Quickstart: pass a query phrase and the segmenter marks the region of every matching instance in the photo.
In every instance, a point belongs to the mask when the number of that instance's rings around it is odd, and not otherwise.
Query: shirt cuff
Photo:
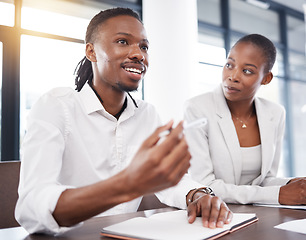
[[[190,190],[194,189],[195,188],[199,188],[203,187],[203,185],[197,182],[193,181],[189,175],[185,173],[185,175],[177,185],[168,189],[162,191],[158,193],[156,193],[156,195],[162,203],[175,207],[182,209],[186,209],[187,208],[186,203],[186,196]]]

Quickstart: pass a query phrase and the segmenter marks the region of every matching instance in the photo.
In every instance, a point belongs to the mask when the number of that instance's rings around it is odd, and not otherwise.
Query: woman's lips
[[[240,92],[240,89],[234,87],[228,86],[224,86],[226,92],[231,93],[233,93]]]

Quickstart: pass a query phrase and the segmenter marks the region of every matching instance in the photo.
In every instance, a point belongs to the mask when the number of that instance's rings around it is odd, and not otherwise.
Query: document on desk
[[[269,207],[280,208],[294,209],[298,210],[306,210],[306,205],[289,205],[273,204],[254,204],[252,205],[257,206]]]
[[[223,228],[210,229],[203,226],[200,216],[196,220],[192,225],[188,223],[186,210],[177,210],[179,211],[174,211],[155,214],[147,218],[145,217],[136,217],[123,222],[106,227],[101,230],[101,235],[104,236],[122,239],[127,239],[131,240],[142,239],[150,240],[148,239],[161,240],[187,240],[216,239],[227,234],[235,231],[257,221],[258,219],[255,213],[234,213],[233,219],[230,224],[225,224]]]
[[[295,220],[283,223],[276,226],[274,228],[285,230],[292,231],[304,234],[306,234],[306,227],[305,229],[306,223],[306,219],[301,219],[299,220]]]

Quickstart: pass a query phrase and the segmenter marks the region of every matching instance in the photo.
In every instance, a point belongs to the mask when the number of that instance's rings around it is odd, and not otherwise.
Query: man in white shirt
[[[174,129],[172,121],[161,127],[158,115],[152,106],[140,100],[134,100],[128,93],[137,89],[146,72],[148,65],[148,42],[144,28],[137,14],[129,9],[117,8],[100,12],[91,21],[86,32],[86,57],[78,64],[76,82],[76,92],[68,88],[56,88],[42,96],[38,102],[34,105],[28,118],[28,127],[23,147],[19,192],[19,197],[16,207],[16,218],[23,227],[31,233],[42,232],[52,234],[59,234],[87,219],[100,214],[105,215],[136,211],[143,195],[158,192],[159,199],[168,205],[183,208],[188,207],[189,223],[193,222],[196,216],[202,216],[204,226],[212,228],[221,227],[232,219],[232,213],[221,199],[212,195],[210,190],[191,180],[185,174],[189,167],[191,158],[183,132],[183,122],[179,123]],[[159,134],[166,130],[171,130],[164,140],[160,141]]]

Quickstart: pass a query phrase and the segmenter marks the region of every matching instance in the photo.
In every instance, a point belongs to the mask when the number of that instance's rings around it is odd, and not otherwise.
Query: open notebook
[[[147,218],[145,217],[138,217],[127,220],[123,222],[106,227],[101,230],[101,235],[104,236],[122,239],[134,239],[175,240],[185,240],[216,239],[226,234],[230,233],[257,221],[258,219],[255,214],[251,213],[243,214],[245,213],[234,213],[233,219],[231,223],[226,225],[222,228],[211,229],[203,227],[202,222],[199,216],[193,224],[189,224],[187,218],[187,210],[179,210],[177,211],[166,212],[155,214]]]

